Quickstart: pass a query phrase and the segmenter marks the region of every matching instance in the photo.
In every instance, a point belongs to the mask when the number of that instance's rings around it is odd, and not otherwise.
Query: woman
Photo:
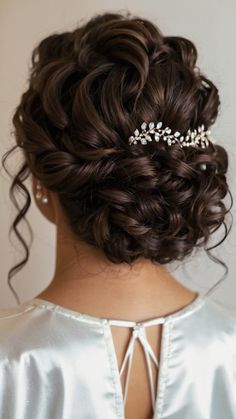
[[[49,286],[35,298],[1,313],[0,332],[0,382],[1,386],[0,405],[1,416],[5,419],[208,419],[235,419],[236,320],[234,315],[210,298],[211,289],[204,293],[198,293],[179,283],[166,268],[167,263],[184,260],[202,246],[211,258],[216,259],[210,252],[209,240],[223,224],[227,236],[226,216],[230,209],[222,199],[230,194],[226,177],[228,158],[226,150],[211,138],[209,128],[216,119],[220,102],[217,87],[196,67],[197,49],[191,41],[182,37],[164,36],[153,22],[126,14],[106,13],[95,16],[73,31],[48,36],[34,49],[28,89],[24,93],[13,117],[17,147],[22,149],[24,161],[11,186],[11,197],[20,186],[27,200],[13,224],[13,228],[28,252],[25,242],[18,232],[17,226],[32,202],[24,181],[30,175],[32,182],[32,194],[41,213],[56,226],[56,259],[55,272]],[[27,261],[28,253],[25,260],[10,271],[9,277]]]

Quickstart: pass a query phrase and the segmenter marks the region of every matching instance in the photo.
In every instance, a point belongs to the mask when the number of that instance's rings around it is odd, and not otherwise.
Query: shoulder
[[[210,296],[205,296],[200,309],[196,311],[195,316],[192,317],[192,324],[190,321],[190,325],[197,333],[194,334],[197,341],[201,341],[202,346],[213,356],[217,356],[217,352],[220,359],[228,354],[231,361],[233,362],[236,369],[236,310],[228,307],[221,302],[217,301]]]
[[[210,294],[205,294],[180,314],[176,319],[177,321],[173,330],[176,331],[177,336],[181,335],[183,338],[187,339],[186,345],[197,348],[204,348],[212,353],[214,353],[217,348],[219,355],[227,352],[232,355],[236,354],[236,310],[228,307],[215,299]]]
[[[202,320],[206,320],[209,326],[211,326],[219,331],[226,332],[234,337],[236,336],[236,309],[229,308],[221,302],[217,301],[211,297],[205,297],[205,302],[203,305],[202,316]]]
[[[89,343],[92,337],[100,336],[101,333],[97,326],[97,322],[86,320],[83,315],[76,315],[64,312],[55,305],[41,303],[34,301],[37,299],[31,299],[17,306],[6,309],[0,309],[0,361],[17,357],[20,358],[21,354],[27,352],[28,355],[35,350],[39,351],[48,346],[51,346],[51,341],[56,341],[58,345],[63,346],[67,340],[77,340],[79,331],[81,336],[84,335]]]
[[[0,337],[9,331],[17,327],[23,322],[31,317],[33,313],[35,308],[34,304],[31,303],[31,300],[29,300],[16,306],[4,309],[0,309]]]
[[[37,311],[35,306],[30,300],[11,308],[5,309],[0,309],[0,360],[4,358],[7,355],[11,354],[11,352],[17,348],[17,350],[28,344],[31,339],[32,343],[32,337],[36,335],[36,333],[39,329],[39,326],[43,319],[42,315],[42,311]]]
[[[203,378],[206,382],[208,376],[215,380],[215,385],[226,383],[224,384],[235,390],[236,380],[236,311],[225,306],[222,302],[217,301],[208,295],[205,295],[187,310],[173,325],[173,327],[167,329],[170,337],[170,347],[172,347],[173,361],[173,365],[179,365],[187,371],[190,370],[193,378],[201,373]],[[179,357],[179,364],[177,358],[177,357]]]

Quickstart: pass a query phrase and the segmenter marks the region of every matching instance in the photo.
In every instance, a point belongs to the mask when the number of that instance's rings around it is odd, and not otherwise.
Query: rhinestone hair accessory
[[[205,130],[203,124],[192,131],[191,132],[190,128],[185,136],[178,131],[171,133],[171,128],[168,127],[162,128],[162,122],[155,123],[151,122],[148,124],[144,121],[141,126],[141,132],[139,129],[135,129],[134,133],[135,134],[129,137],[129,145],[136,144],[139,142],[142,144],[146,144],[150,141],[155,140],[157,143],[160,140],[166,141],[169,147],[170,146],[175,143],[179,143],[180,147],[187,147],[191,146],[196,147],[205,148],[209,145],[209,141],[214,142],[211,136],[210,137],[211,131],[209,130]]]

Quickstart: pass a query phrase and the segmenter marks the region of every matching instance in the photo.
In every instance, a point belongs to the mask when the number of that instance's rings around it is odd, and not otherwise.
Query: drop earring
[[[48,199],[47,196],[44,195],[41,200],[42,203],[48,203]]]
[[[38,200],[42,198],[42,190],[41,190],[42,188],[40,182],[37,182],[36,187],[36,199]]]
[[[36,185],[36,198],[37,200],[41,200],[42,203],[48,203],[48,199],[47,196],[42,194],[42,187],[39,181],[38,181]]]

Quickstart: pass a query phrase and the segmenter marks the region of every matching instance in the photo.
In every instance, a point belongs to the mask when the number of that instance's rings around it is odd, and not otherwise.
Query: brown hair
[[[225,176],[228,164],[227,152],[222,146],[212,143],[205,149],[191,147],[182,149],[177,143],[169,147],[165,142],[129,145],[128,138],[143,121],[162,121],[164,125],[185,134],[203,123],[207,129],[214,123],[218,114],[220,102],[218,88],[196,67],[197,53],[195,45],[188,39],[178,36],[164,36],[155,24],[146,19],[131,16],[129,12],[98,14],[72,32],[54,33],[42,40],[33,50],[28,89],[23,94],[13,116],[16,145],[4,155],[3,164],[10,153],[18,146],[23,151],[23,162],[10,187],[10,195],[19,212],[11,226],[26,250],[26,257],[9,271],[8,281],[27,261],[29,256],[28,246],[18,230],[18,224],[25,215],[31,203],[30,195],[24,183],[31,171],[45,187],[57,194],[71,228],[78,238],[103,250],[107,258],[114,263],[131,263],[141,256],[162,264],[184,259],[195,249],[203,246],[209,256],[227,266],[208,252],[223,241],[229,232],[225,217],[232,207],[232,197]],[[212,247],[206,248],[210,235],[223,225],[225,229],[224,237]],[[22,208],[17,204],[15,194],[19,189],[26,200]],[[229,207],[222,201],[228,193],[231,199]]]

